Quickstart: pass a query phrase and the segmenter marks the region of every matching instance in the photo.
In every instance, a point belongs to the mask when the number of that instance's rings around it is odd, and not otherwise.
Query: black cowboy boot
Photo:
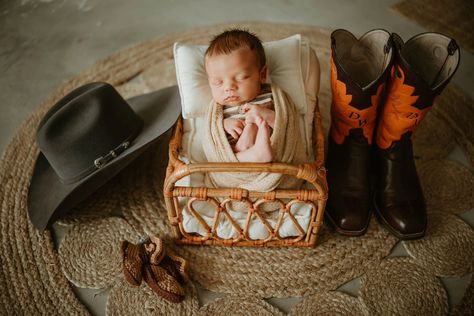
[[[367,32],[358,40],[349,32],[345,30],[336,30],[331,35],[332,46],[331,67],[331,86],[332,90],[331,123],[328,152],[326,163],[329,194],[326,210],[326,217],[339,233],[351,236],[357,236],[365,233],[369,223],[371,211],[369,174],[370,154],[377,109],[392,60],[392,52],[390,34],[384,30],[377,29]]]
[[[411,136],[432,106],[434,98],[441,93],[457,69],[460,58],[459,49],[455,41],[443,35],[435,33],[423,33],[412,38],[404,44],[401,38],[397,34],[392,34],[395,50],[395,61],[391,71],[387,98],[380,114],[377,128],[375,152],[377,171],[377,180],[374,199],[375,208],[378,219],[385,226],[397,237],[401,239],[414,239],[424,236],[427,222],[426,209],[423,195],[413,158]]]

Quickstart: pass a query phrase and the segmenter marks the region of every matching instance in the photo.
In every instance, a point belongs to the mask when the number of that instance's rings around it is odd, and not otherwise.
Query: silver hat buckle
[[[103,167],[119,155],[129,147],[130,143],[129,141],[125,141],[125,142],[121,144],[112,150],[106,155],[98,158],[94,160],[94,163],[95,167],[99,169]]]

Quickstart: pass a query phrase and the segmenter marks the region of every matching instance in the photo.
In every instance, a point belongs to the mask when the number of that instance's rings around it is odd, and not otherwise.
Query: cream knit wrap
[[[304,146],[303,138],[300,133],[299,120],[299,115],[293,102],[285,92],[275,85],[271,85],[275,112],[275,121],[272,135],[270,139],[274,157],[274,162],[283,162],[296,164],[307,162],[308,160]],[[283,175],[274,173],[263,173],[226,172],[224,173],[208,173],[205,180],[208,187],[217,187],[222,188],[237,187],[249,190],[262,192],[274,190],[276,188],[299,188],[302,182],[293,177]],[[204,151],[209,162],[239,162],[229,143],[223,127],[223,106],[213,101],[208,110],[206,116],[206,129],[203,142]]]

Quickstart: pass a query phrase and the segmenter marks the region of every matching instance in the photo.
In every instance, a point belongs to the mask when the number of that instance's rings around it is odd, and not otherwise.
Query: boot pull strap
[[[459,50],[459,46],[458,45],[454,39],[451,39],[447,47],[448,54],[451,56],[458,50]]]
[[[459,46],[458,45],[454,39],[451,39],[449,43],[448,42],[447,51],[448,53],[440,69],[431,83],[430,86],[431,87],[438,81],[439,77],[444,69],[446,65],[448,58],[452,57],[457,50],[459,50]]]
[[[384,54],[383,64],[382,65],[381,72],[378,77],[382,76],[385,70],[385,66],[387,61],[388,56],[393,46],[393,43],[390,36],[387,41],[383,48]]]

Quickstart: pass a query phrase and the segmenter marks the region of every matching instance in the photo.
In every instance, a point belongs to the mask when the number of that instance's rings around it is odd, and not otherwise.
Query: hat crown
[[[141,130],[143,123],[141,119],[113,87],[105,83],[92,83],[74,90],[59,101],[48,111],[39,126],[37,133],[37,139],[40,149],[60,179],[65,182],[73,182],[83,178],[96,169],[102,167],[96,163],[99,158],[110,155],[113,150],[120,147],[123,143],[132,141]]]

